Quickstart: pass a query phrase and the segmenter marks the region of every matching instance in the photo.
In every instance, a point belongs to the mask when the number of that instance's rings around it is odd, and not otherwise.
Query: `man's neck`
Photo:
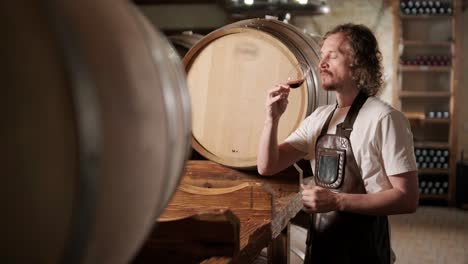
[[[357,95],[358,95],[359,91],[357,88],[350,88],[352,89],[348,89],[340,91],[336,91],[336,97],[338,104],[338,106],[339,108],[351,106],[353,102]]]

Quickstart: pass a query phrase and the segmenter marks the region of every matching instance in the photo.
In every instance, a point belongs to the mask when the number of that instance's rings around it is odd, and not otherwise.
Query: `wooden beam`
[[[267,255],[268,259],[268,264],[289,264],[290,240],[290,224],[288,224],[276,238],[272,240],[268,247]]]
[[[174,5],[181,4],[185,5],[190,4],[215,4],[218,2],[215,0],[133,0],[134,3],[138,5]]]

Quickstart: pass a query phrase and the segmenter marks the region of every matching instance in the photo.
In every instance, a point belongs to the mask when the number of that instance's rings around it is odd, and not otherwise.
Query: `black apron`
[[[346,212],[333,211],[326,213],[319,213],[312,215],[307,240],[306,258],[304,263],[323,264],[354,264],[361,263],[386,264],[390,263],[391,250],[390,245],[388,222],[387,216],[372,216]],[[367,95],[361,92],[355,99],[343,123],[337,124],[336,134],[327,134],[328,127],[336,108],[332,112],[328,117],[322,129],[316,144],[316,165],[314,178],[316,185],[330,189],[336,192],[362,194],[366,193],[364,183],[358,166],[355,160],[349,138],[356,118],[360,109],[367,99]]]

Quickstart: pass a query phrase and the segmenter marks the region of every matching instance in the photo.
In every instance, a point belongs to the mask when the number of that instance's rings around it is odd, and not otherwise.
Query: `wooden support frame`
[[[141,251],[135,259],[134,263],[155,263],[167,258],[172,263],[176,263],[174,258],[165,254],[165,241],[175,241],[162,231],[158,232],[158,228],[163,228],[170,223],[175,227],[171,229],[173,236],[186,237],[185,241],[200,236],[197,232],[191,233],[185,231],[188,223],[195,223],[194,218],[200,221],[199,215],[208,212],[214,216],[219,211],[218,219],[222,220],[218,225],[218,229],[213,229],[210,224],[199,222],[197,228],[200,233],[220,232],[219,240],[215,234],[203,238],[209,237],[212,241],[204,241],[204,246],[211,245],[212,247],[204,248],[197,245],[197,250],[186,251],[187,243],[182,241],[178,244],[172,244],[173,252],[177,253],[177,263],[188,263],[192,260],[203,263],[249,263],[255,260],[263,248],[269,246],[268,254],[270,259],[270,263],[281,263],[288,258],[289,222],[302,208],[300,185],[302,181],[302,172],[292,167],[274,176],[264,178],[253,171],[242,171],[225,167],[211,161],[193,160],[187,163],[185,173],[177,191],[163,213],[158,220],[155,228]],[[235,236],[224,236],[224,232],[232,232],[235,228],[234,218],[239,219],[238,248],[232,247],[228,250],[220,250],[218,245],[221,240],[230,242],[235,241]]]

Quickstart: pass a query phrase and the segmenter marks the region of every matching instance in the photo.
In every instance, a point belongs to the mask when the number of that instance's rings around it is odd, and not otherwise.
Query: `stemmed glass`
[[[304,62],[298,62],[288,73],[288,79],[286,83],[289,87],[294,89],[297,88],[301,87],[304,82],[308,77],[311,73],[311,66]]]

